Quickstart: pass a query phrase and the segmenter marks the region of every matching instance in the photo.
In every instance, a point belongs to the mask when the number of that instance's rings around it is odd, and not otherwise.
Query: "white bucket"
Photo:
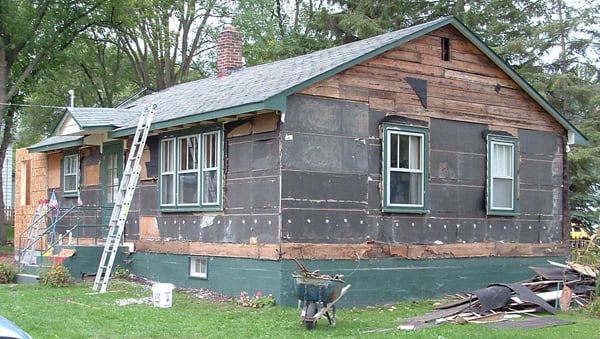
[[[171,307],[172,303],[172,290],[174,289],[174,285],[170,283],[157,283],[152,286],[153,296],[153,303],[154,307],[167,308]]]

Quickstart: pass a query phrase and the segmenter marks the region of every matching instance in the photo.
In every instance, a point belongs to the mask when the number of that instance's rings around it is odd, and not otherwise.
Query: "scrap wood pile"
[[[571,323],[550,317],[541,317],[537,313],[556,314],[558,309],[567,310],[572,307],[583,308],[594,299],[596,274],[593,268],[579,264],[570,262],[565,265],[549,261],[552,267],[529,267],[537,274],[524,282],[505,284],[493,284],[487,287],[468,293],[453,295],[447,303],[436,305],[435,311],[421,316],[405,319],[398,329],[403,330],[414,330],[449,322],[461,324],[468,323],[487,323],[491,327],[535,328],[560,325]],[[503,325],[496,323],[525,316],[532,318],[522,321],[511,321]]]
[[[343,282],[342,278],[345,277],[341,274],[337,274],[333,276],[328,275],[324,274],[321,274],[319,270],[310,271],[301,263],[296,259],[294,258],[293,260],[301,270],[301,273],[294,272],[293,276],[302,276],[311,278],[315,278],[327,280],[337,280]]]

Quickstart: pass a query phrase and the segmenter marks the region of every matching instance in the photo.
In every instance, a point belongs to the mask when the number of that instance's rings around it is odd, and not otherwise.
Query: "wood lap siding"
[[[304,90],[300,93],[369,103],[371,109],[376,109],[416,118],[437,118],[487,124],[497,129],[514,130],[519,128],[563,133],[564,129],[556,122],[512,80],[474,45],[453,28],[447,27],[402,45],[379,56],[366,61]],[[428,107],[424,108],[415,92],[405,80],[407,76],[427,80]],[[441,61],[441,37],[450,37],[450,61]],[[501,87],[498,94],[495,89],[498,83]]]

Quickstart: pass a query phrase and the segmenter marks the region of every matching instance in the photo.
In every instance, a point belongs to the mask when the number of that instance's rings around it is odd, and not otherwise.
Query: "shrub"
[[[14,280],[15,276],[18,272],[18,267],[11,263],[7,262],[1,262],[0,260],[0,284],[5,284],[12,283]]]
[[[128,279],[129,277],[129,270],[123,268],[119,265],[117,265],[116,270],[113,272],[112,277],[116,279]]]
[[[71,284],[73,281],[72,277],[68,269],[62,264],[56,264],[49,268],[45,269],[40,272],[40,284],[47,285],[55,287],[63,287]]]
[[[244,291],[240,293],[240,297],[237,301],[238,305],[245,307],[262,308],[266,306],[275,306],[276,302],[274,297],[270,294],[264,297],[261,291],[257,292],[253,298],[250,297],[247,292]]]

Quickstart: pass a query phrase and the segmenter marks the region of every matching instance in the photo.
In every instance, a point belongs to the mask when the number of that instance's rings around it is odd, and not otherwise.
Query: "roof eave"
[[[69,148],[74,147],[78,147],[83,145],[83,136],[81,139],[62,142],[55,143],[53,144],[36,147],[32,146],[26,148],[31,153],[42,153],[52,151]]]
[[[282,111],[286,109],[286,95],[279,94],[262,101],[213,111],[200,113],[184,117],[152,123],[149,130],[154,130],[167,129],[179,126],[217,119],[255,111],[268,110]],[[119,129],[109,132],[109,138],[120,138],[135,134],[136,127],[131,127],[127,128]]]

